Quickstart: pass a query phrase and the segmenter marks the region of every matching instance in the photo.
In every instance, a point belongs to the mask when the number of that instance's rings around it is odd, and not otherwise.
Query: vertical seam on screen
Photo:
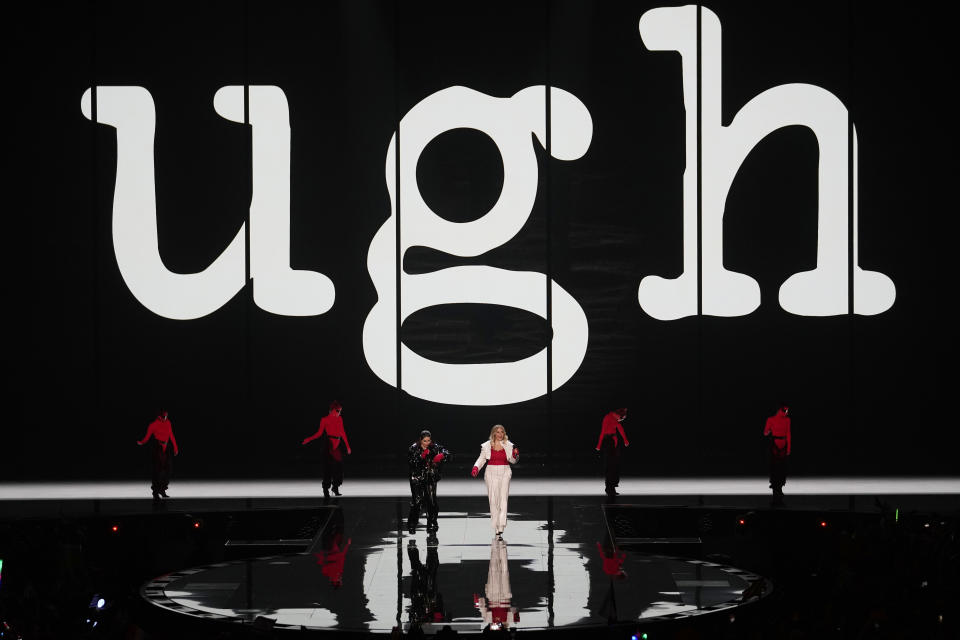
[[[550,29],[550,5],[547,1],[545,5],[546,26],[544,47],[545,51],[545,180],[546,185],[544,202],[546,233],[546,276],[545,280],[546,294],[546,403],[546,424],[548,433],[552,433],[552,386],[553,382],[552,369],[553,365],[552,284],[553,278],[552,245],[551,179],[552,127],[551,116],[552,112],[551,95],[550,56],[551,52]],[[552,462],[552,445],[548,450],[548,462]]]
[[[702,281],[702,123],[702,5],[696,4],[696,131],[696,168],[697,172],[696,193],[696,225],[697,239],[696,243],[697,261],[696,286],[697,304],[696,328],[697,338],[696,356],[697,396],[697,414],[702,424],[703,388],[703,326]],[[720,108],[722,112],[722,100]]]
[[[395,296],[396,302],[395,311],[396,386],[398,411],[401,407],[403,395],[402,386],[402,339],[401,335],[402,319],[402,304],[401,300],[402,292],[401,282],[403,270],[403,262],[401,232],[401,164],[400,160],[401,144],[400,107],[400,23],[401,17],[399,0],[394,3],[395,12],[394,29],[394,101],[395,147],[394,167],[395,195]]]
[[[251,322],[251,308],[253,304],[255,283],[251,279],[251,254],[251,210],[253,190],[252,164],[253,160],[252,129],[250,122],[249,95],[250,81],[250,4],[249,0],[244,0],[243,7],[242,40],[244,144],[247,158],[245,165],[247,186],[250,190],[250,204],[246,208],[244,230],[244,262],[245,268],[244,289],[247,293],[243,297],[244,311],[246,386],[246,403],[250,412],[253,396],[253,368],[251,364],[252,343]]]
[[[698,4],[696,8],[697,12],[696,23],[696,144],[697,151],[696,156],[697,183],[696,189],[697,240],[696,244],[697,258],[697,316],[701,318],[703,314],[702,305],[702,48],[701,44],[702,34],[702,26],[701,22],[702,6]]]
[[[92,0],[89,4],[90,9],[91,63],[91,143],[92,160],[91,164],[92,214],[93,256],[92,254],[93,294],[94,303],[92,311],[93,327],[94,376],[97,404],[101,396],[100,391],[102,387],[100,353],[100,320],[101,280],[99,276],[100,236],[100,208],[101,200],[98,185],[98,160],[100,151],[97,139],[98,123],[98,107],[97,36],[98,38],[96,0]]]
[[[848,15],[848,82],[847,115],[847,227],[848,231],[847,244],[847,282],[849,366],[849,390],[850,400],[847,405],[851,414],[851,422],[854,433],[858,433],[859,427],[854,409],[856,405],[855,337],[856,333],[854,273],[855,265],[854,248],[857,242],[855,235],[857,228],[854,224],[854,200],[858,185],[854,182],[856,178],[854,167],[856,160],[854,145],[854,125],[852,111],[853,103],[855,32],[853,6],[848,1],[847,5]],[[855,468],[859,469],[859,460],[854,459]]]

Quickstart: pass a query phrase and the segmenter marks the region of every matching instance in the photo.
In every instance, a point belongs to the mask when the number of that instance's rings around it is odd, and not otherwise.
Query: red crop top
[[[491,451],[491,456],[488,462],[488,465],[507,465],[508,463],[505,449],[495,450]]]

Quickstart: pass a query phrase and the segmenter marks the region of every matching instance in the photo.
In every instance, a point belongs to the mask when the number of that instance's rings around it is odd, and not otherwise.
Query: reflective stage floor
[[[405,500],[347,499],[312,512],[326,518],[313,538],[301,540],[302,552],[262,556],[271,546],[266,540],[240,542],[233,548],[241,554],[246,547],[262,557],[229,561],[174,572],[147,583],[140,591],[145,599],[173,618],[189,617],[228,624],[257,623],[275,630],[288,629],[381,632],[420,626],[427,635],[448,626],[460,633],[481,632],[488,627],[523,630],[606,627],[611,623],[641,623],[731,611],[772,591],[768,581],[735,568],[695,559],[682,559],[619,548],[600,498],[511,498],[509,523],[501,541],[493,536],[484,498],[447,498],[442,501],[438,534],[429,538],[422,523],[414,535],[408,534],[404,525],[407,509]],[[651,549],[673,538],[663,537],[649,541]],[[687,548],[697,555],[696,544]]]
[[[960,627],[950,604],[960,601],[958,481],[953,478],[897,487],[857,482],[817,485],[823,493],[804,493],[791,481],[786,508],[770,509],[768,494],[727,484],[677,481],[645,494],[637,484],[623,483],[630,493],[611,500],[597,494],[598,481],[545,479],[511,490],[509,522],[502,545],[492,537],[482,483],[441,485],[441,513],[436,540],[429,540],[421,525],[413,536],[404,530],[408,501],[400,482],[349,480],[343,498],[324,504],[317,482],[285,495],[273,484],[176,482],[168,500],[152,505],[147,484],[110,485],[71,496],[66,484],[36,487],[36,496],[9,485],[0,494],[0,626],[28,638],[76,638],[170,640],[337,636],[344,638],[392,631],[443,635],[474,633],[496,622],[512,633],[558,637],[648,638],[899,637],[956,638]]]

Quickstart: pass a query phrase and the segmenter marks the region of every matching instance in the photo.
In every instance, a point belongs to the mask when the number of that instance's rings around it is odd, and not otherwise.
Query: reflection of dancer
[[[474,596],[476,606],[480,611],[486,627],[492,630],[507,629],[519,620],[519,614],[517,608],[511,606],[512,595],[509,574],[507,546],[503,540],[495,540],[491,545],[487,582],[485,586],[485,597]]]
[[[767,419],[763,435],[771,437],[770,456],[770,487],[773,493],[772,505],[777,506],[783,506],[783,487],[786,482],[787,460],[791,450],[791,421],[788,416],[789,408],[786,404],[782,404],[776,414]]]
[[[614,547],[609,541],[604,544],[597,542],[597,547],[603,559],[603,569],[604,573],[612,578],[621,579],[626,577],[626,573],[623,569],[622,566],[626,558],[626,552],[617,550]]]
[[[441,466],[451,455],[447,449],[432,440],[431,431],[422,430],[418,439],[408,449],[408,462],[410,474],[411,502],[408,520],[408,529],[411,533],[415,532],[421,509],[427,512],[427,530],[430,534],[438,530],[437,482],[441,479]]]
[[[172,424],[169,419],[167,411],[161,410],[158,416],[148,427],[146,434],[142,440],[137,441],[137,445],[143,445],[152,437],[154,441],[152,453],[152,493],[154,501],[159,501],[161,496],[165,498],[169,496],[165,493],[168,487],[172,468],[172,457],[168,448],[168,442],[172,442],[173,455],[178,455],[178,447],[172,429]]]
[[[342,440],[348,455],[352,453],[344,428],[343,421],[341,417],[342,407],[336,400],[330,404],[329,414],[322,419],[318,431],[314,434],[304,439],[302,443],[304,445],[326,434],[326,440],[323,457],[323,479],[322,484],[325,497],[329,497],[329,490],[331,486],[335,495],[340,496],[339,487],[343,481],[343,455],[340,445]]]
[[[609,578],[609,587],[607,593],[599,607],[599,613],[607,615],[608,623],[613,624],[618,618],[614,584],[614,580],[622,580],[626,578],[626,572],[621,568],[626,558],[626,552],[617,550],[611,538],[607,537],[602,544],[597,541],[597,548],[601,555],[603,571]]]
[[[351,543],[351,539],[348,539],[345,546],[341,546],[343,542],[342,532],[337,532],[330,541],[328,545],[325,545],[324,550],[313,554],[317,561],[317,565],[321,566],[322,573],[327,577],[334,588],[339,588],[343,582],[343,576],[345,561],[345,557]]]
[[[519,451],[509,440],[502,425],[495,425],[491,430],[489,440],[482,443],[480,453],[472,469],[472,476],[477,477],[480,467],[486,464],[485,479],[488,495],[491,520],[491,525],[497,536],[501,536],[507,524],[507,512],[509,492],[509,486],[512,475],[510,465],[516,463],[519,457]]]
[[[605,461],[605,491],[609,496],[619,495],[615,488],[619,485],[620,475],[620,460],[621,450],[618,438],[622,438],[624,447],[630,446],[621,423],[626,419],[627,408],[620,408],[607,414],[603,419],[600,436],[596,448],[597,452],[603,450]]]
[[[408,557],[411,564],[411,598],[410,621],[411,625],[440,622],[447,619],[442,597],[437,588],[437,570],[439,565],[437,545],[429,545],[427,551],[427,562],[425,567],[421,562],[419,552],[415,542],[412,538],[407,547]]]

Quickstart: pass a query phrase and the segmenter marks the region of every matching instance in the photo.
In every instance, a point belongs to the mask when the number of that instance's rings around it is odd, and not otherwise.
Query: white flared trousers
[[[491,526],[494,531],[502,531],[506,528],[509,491],[509,486],[512,475],[510,465],[488,465],[485,471],[485,478],[488,494],[491,522]]]

